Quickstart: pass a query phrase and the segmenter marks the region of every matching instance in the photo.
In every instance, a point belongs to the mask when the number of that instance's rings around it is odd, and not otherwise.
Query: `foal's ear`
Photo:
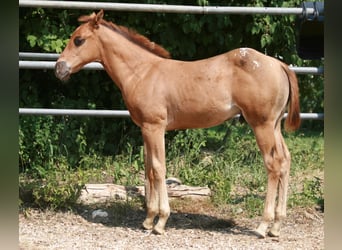
[[[92,14],[88,16],[82,16],[78,18],[78,21],[83,23],[88,22],[96,29],[97,29],[100,21],[102,20],[104,13],[103,9],[101,9],[96,15],[94,11]]]
[[[96,15],[95,20],[96,24],[97,23],[102,20],[103,16],[104,16],[104,12],[102,8]]]
[[[78,20],[79,22],[84,23],[88,22],[92,20],[93,20],[96,15],[94,12],[90,15],[84,15],[79,17]]]

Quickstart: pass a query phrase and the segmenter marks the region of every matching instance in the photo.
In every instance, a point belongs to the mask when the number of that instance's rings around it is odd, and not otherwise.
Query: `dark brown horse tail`
[[[288,77],[290,90],[289,94],[288,107],[288,114],[285,121],[285,130],[288,131],[294,131],[298,129],[300,125],[301,122],[300,117],[300,111],[299,94],[298,81],[295,72],[289,69],[288,65],[282,63],[282,67]]]

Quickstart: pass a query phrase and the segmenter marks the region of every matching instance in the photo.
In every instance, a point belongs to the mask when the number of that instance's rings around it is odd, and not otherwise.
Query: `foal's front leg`
[[[170,210],[166,185],[165,180],[166,171],[165,162],[164,129],[157,126],[150,125],[143,128],[142,131],[144,141],[145,171],[145,192],[147,212],[147,216],[142,226],[146,229],[153,229],[155,233],[162,234],[165,232],[165,225],[170,214]],[[154,219],[158,214],[159,219],[156,225],[153,225]]]

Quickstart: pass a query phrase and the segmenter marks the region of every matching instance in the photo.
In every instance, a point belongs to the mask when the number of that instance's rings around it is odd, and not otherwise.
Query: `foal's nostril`
[[[55,68],[55,73],[56,77],[60,79],[61,80],[67,80],[69,78],[70,74],[70,68],[65,61],[60,61],[56,63]]]

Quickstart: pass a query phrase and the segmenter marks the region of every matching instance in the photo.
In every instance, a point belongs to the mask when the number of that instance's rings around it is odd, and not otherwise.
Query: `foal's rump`
[[[299,121],[299,109],[298,96],[298,92],[297,79],[295,73],[289,69],[287,65],[276,59],[249,48],[239,48],[231,51],[227,53],[231,61],[234,61],[234,70],[232,88],[233,99],[238,107],[240,108],[243,115],[246,120],[252,127],[267,122],[277,122],[285,111],[287,104],[290,103],[290,112],[295,123]],[[298,114],[293,114],[294,109],[298,111]],[[300,126],[297,123],[295,127]]]

